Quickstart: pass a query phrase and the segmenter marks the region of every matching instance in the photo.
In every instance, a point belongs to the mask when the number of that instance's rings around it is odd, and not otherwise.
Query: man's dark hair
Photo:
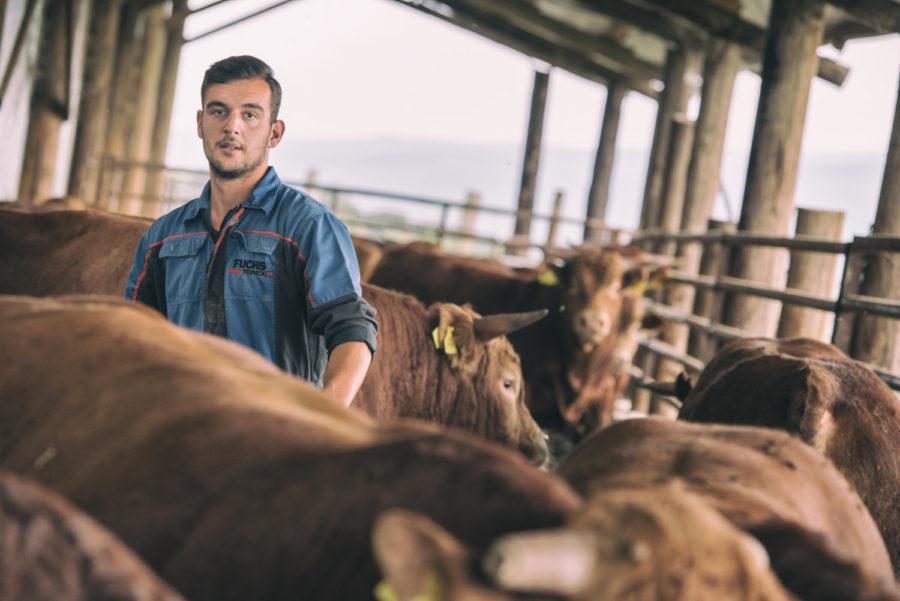
[[[204,98],[210,85],[227,83],[233,81],[247,79],[262,79],[269,85],[271,92],[271,121],[274,122],[277,118],[280,106],[282,92],[280,84],[274,77],[274,73],[270,66],[258,58],[247,55],[242,55],[225,58],[211,65],[205,72],[201,88],[201,102]]]

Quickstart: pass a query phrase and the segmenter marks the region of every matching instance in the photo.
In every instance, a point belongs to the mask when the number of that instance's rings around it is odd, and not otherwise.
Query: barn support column
[[[25,144],[22,170],[19,183],[18,200],[30,204],[42,204],[52,195],[61,125],[68,118],[70,83],[70,47],[75,15],[70,1],[54,1],[45,3],[38,54],[38,69],[32,93],[28,129]]]
[[[535,70],[534,79],[523,163],[518,205],[518,211],[526,211],[530,214],[533,210],[536,182],[540,158],[542,133],[549,80],[549,73]],[[519,214],[516,218],[514,233],[514,237],[517,241],[526,242],[530,240],[531,216]]]
[[[743,231],[785,236],[789,233],[801,143],[811,81],[816,73],[818,62],[816,49],[822,42],[824,26],[824,2],[820,0],[773,0],[763,64],[762,82],[739,227]],[[731,272],[734,276],[777,288],[784,283],[787,250],[746,246],[737,249]],[[735,294],[727,303],[725,322],[756,335],[771,336],[775,334],[780,302]]]
[[[595,226],[605,221],[608,204],[610,182],[615,158],[616,142],[620,121],[622,101],[628,91],[621,83],[611,81],[607,87],[605,105],[603,115],[600,135],[587,202],[586,219],[595,221],[586,223],[583,235],[584,242],[599,241],[603,232]]]
[[[828,297],[832,296],[835,284],[838,255],[832,253],[808,251],[791,251],[787,280],[787,288],[800,290]],[[831,334],[830,312],[785,303],[782,308],[777,335],[780,338],[806,337],[828,342]],[[841,238],[844,219],[844,213],[839,211],[826,211],[802,209],[798,210],[796,235],[837,241]]]
[[[140,73],[137,65],[141,50],[144,31],[144,20],[136,3],[128,0],[122,9],[117,46],[113,85],[105,143],[105,149],[98,188],[96,206],[114,211],[118,210],[122,191],[122,170],[120,166],[110,164],[109,161],[116,162],[124,160],[126,155],[126,145],[133,121],[137,90]]]
[[[891,318],[871,316],[860,314],[853,336],[851,347],[851,357],[900,373],[900,322]],[[892,133],[889,145],[879,201],[873,231],[874,235],[900,236],[900,93],[899,91],[895,112]],[[900,299],[900,252],[874,252],[868,255],[860,293],[864,295],[890,299]]]
[[[155,124],[153,130],[149,162],[153,165],[164,165],[169,134],[181,51],[184,41],[183,32],[185,20],[188,14],[187,0],[174,0],[172,14],[167,25],[167,36],[157,103]],[[143,208],[143,215],[149,217],[158,217],[161,212],[163,188],[165,175],[162,169],[150,169]]]
[[[698,273],[705,276],[719,277],[727,270],[730,254],[728,245],[716,242],[707,244],[702,253]],[[696,315],[706,318],[714,322],[719,322],[721,318],[723,301],[723,294],[717,290],[709,289],[698,289],[695,294],[692,312]],[[688,343],[688,354],[706,362],[716,353],[719,340],[700,330],[694,330],[690,332]],[[729,221],[709,220],[706,229],[711,233],[720,232],[728,234],[736,232],[736,224]]]
[[[659,209],[663,192],[666,154],[670,146],[669,142],[672,118],[677,114],[685,114],[694,87],[688,83],[688,78],[699,58],[698,53],[680,48],[669,50],[664,73],[664,82],[665,88],[660,98],[657,111],[656,122],[646,177],[640,221],[640,230],[658,226]]]
[[[95,201],[105,143],[105,135],[109,117],[109,109],[115,59],[116,42],[121,14],[122,0],[93,0],[92,5],[78,119],[68,186],[68,195],[77,197],[88,205]]]
[[[127,142],[127,158],[129,165],[125,173],[120,211],[127,214],[141,215],[147,178],[147,169],[145,165],[150,157],[150,149],[155,121],[158,94],[166,41],[166,20],[163,4],[147,9],[146,24],[140,70],[140,78],[134,116],[133,128]]]

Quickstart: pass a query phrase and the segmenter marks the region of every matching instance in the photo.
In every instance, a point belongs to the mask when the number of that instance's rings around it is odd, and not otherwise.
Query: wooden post
[[[886,368],[900,374],[900,323],[890,318],[870,316],[861,313],[856,323],[850,356]],[[892,133],[889,145],[878,206],[873,231],[876,235],[900,236],[900,93],[899,91],[895,112]],[[861,294],[895,300],[900,298],[900,253],[870,253],[867,259],[864,278],[861,285]]]
[[[727,269],[730,253],[727,245],[718,243],[708,243],[703,251],[699,269],[699,275],[718,277]],[[692,314],[707,318],[714,322],[719,322],[721,317],[723,298],[722,292],[706,289],[696,291]],[[716,339],[702,331],[692,330],[689,335],[688,346],[688,354],[705,362],[709,360],[716,351],[718,344]],[[713,220],[709,220],[707,226],[708,232],[719,232],[732,233],[736,232],[736,226],[733,222]]]
[[[628,90],[620,83],[611,81],[607,88],[605,106],[603,114],[601,130],[588,197],[586,215],[587,219],[605,220],[608,203],[610,182],[615,158],[616,142],[619,126],[622,101]],[[598,241],[600,232],[586,224],[584,230],[583,237],[585,242],[593,242]]]
[[[764,59],[761,89],[740,222],[738,230],[786,236],[789,230],[792,214],[798,162],[810,85],[818,64],[816,49],[821,44],[824,26],[824,2],[820,0],[773,0]],[[731,273],[737,277],[776,287],[784,283],[787,252],[781,249],[746,246],[737,250]],[[728,302],[724,322],[757,335],[772,336],[775,332],[780,302],[735,294]]]
[[[123,186],[123,195],[119,210],[125,214],[152,216],[144,213],[143,205],[147,174],[146,164],[149,160],[151,140],[155,123],[157,100],[166,38],[164,5],[156,5],[146,10],[146,25],[140,70],[140,79],[132,129],[128,139],[127,150],[127,158],[129,165],[126,171]]]
[[[93,0],[76,133],[68,186],[68,195],[77,197],[87,204],[95,203],[105,143],[105,136],[108,120],[117,35],[120,22],[122,0]]]
[[[790,255],[790,264],[787,280],[787,287],[827,296],[833,295],[837,267],[838,255],[831,253],[807,251],[792,251]],[[788,304],[783,305],[777,333],[778,338],[808,337],[826,342],[830,340],[832,314],[825,311]],[[844,213],[839,211],[819,211],[800,208],[798,212],[796,231],[796,236],[806,236],[836,241],[841,239],[844,217]]]
[[[110,110],[106,134],[104,159],[106,162],[103,167],[97,193],[96,207],[117,211],[123,197],[121,185],[112,185],[117,181],[121,183],[122,169],[117,166],[112,166],[111,162],[124,160],[126,156],[126,145],[133,121],[140,70],[136,67],[142,46],[144,27],[143,19],[139,19],[139,8],[134,2],[128,1],[124,5],[120,19],[113,87],[110,102]]]
[[[670,128],[669,146],[664,173],[664,185],[662,194],[657,226],[666,232],[674,234],[678,232],[681,224],[684,205],[687,172],[690,160],[694,133],[694,124],[682,114],[674,115]],[[675,255],[676,246],[675,242],[662,242],[657,245],[657,252],[667,255]]]
[[[74,27],[74,16],[70,2],[55,1],[46,3],[41,28],[37,73],[31,97],[29,121],[18,193],[19,200],[28,204],[41,204],[52,195],[60,132],[63,122],[68,118],[70,55],[69,57],[70,27]]]
[[[460,232],[465,235],[470,235],[474,234],[474,228],[479,208],[481,204],[481,197],[478,192],[470,191],[467,195],[461,221]],[[475,241],[471,238],[464,237],[457,243],[457,252],[462,255],[472,255],[475,247]]]
[[[672,115],[685,113],[693,90],[687,79],[699,57],[698,53],[680,48],[676,48],[669,51],[665,67],[664,78],[665,87],[658,104],[656,123],[647,171],[640,220],[640,229],[655,227],[658,222],[659,207],[663,189],[666,154],[670,146],[669,141]]]
[[[149,162],[155,165],[164,165],[174,101],[174,95],[182,47],[184,43],[183,33],[185,20],[188,13],[187,0],[173,0],[172,14],[167,23],[167,33],[163,63],[156,108],[155,124],[153,128]],[[152,169],[148,175],[144,206],[144,216],[157,217],[161,213],[162,196],[165,174],[161,169]]]
[[[562,206],[564,198],[564,192],[558,189],[555,194],[551,218],[548,229],[547,237],[544,249],[545,256],[548,256],[553,250],[555,246],[555,242],[557,235]]]
[[[518,210],[532,212],[540,157],[542,132],[549,80],[549,72],[535,71],[526,142],[523,162],[521,182],[518,203]],[[518,215],[516,219],[514,237],[520,241],[527,242],[530,238],[531,216]]]

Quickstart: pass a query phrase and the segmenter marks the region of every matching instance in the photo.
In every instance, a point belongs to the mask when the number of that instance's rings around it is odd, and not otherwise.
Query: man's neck
[[[250,195],[254,188],[266,173],[268,167],[264,162],[260,167],[240,178],[230,179],[219,177],[210,171],[210,214],[212,227],[216,230],[221,229],[223,219],[228,212],[245,201]]]

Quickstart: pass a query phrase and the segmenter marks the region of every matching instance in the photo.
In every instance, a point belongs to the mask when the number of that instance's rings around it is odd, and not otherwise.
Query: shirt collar
[[[247,199],[241,204],[243,206],[262,210],[268,216],[273,209],[276,199],[275,191],[282,183],[274,168],[269,166],[266,172],[253,189]],[[208,212],[210,204],[210,193],[211,187],[208,180],[200,196],[190,202],[186,210],[183,221],[187,222],[197,218],[201,210]]]

